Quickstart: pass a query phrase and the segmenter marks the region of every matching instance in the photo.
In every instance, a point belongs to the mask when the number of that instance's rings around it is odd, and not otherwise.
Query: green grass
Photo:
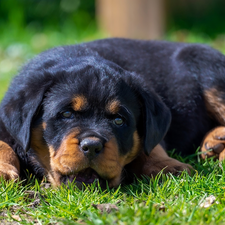
[[[180,177],[175,177],[171,175],[160,175],[154,179],[144,178],[131,185],[121,187],[111,190],[102,190],[94,186],[81,190],[72,185],[69,188],[63,187],[56,189],[49,188],[44,190],[39,183],[32,179],[28,185],[19,183],[0,181],[0,223],[9,224],[19,221],[22,224],[117,224],[125,225],[130,224],[194,224],[225,224],[225,178],[224,173],[225,165],[211,160],[205,161],[201,161],[196,155],[185,158],[176,157],[183,161],[190,163],[197,170],[193,177],[184,172]],[[38,53],[51,47],[64,44],[72,44],[103,37],[101,33],[88,33],[85,38],[80,38],[64,36],[53,32],[36,34],[34,36],[28,36],[18,42],[0,44],[0,101],[8,87],[10,81],[24,62]],[[180,41],[206,43],[224,52],[225,52],[224,36],[215,40],[211,40],[207,37],[198,37],[186,32],[178,32],[167,35],[166,39],[174,41]],[[94,207],[93,204],[110,204],[117,205],[118,210],[112,210],[110,213],[102,212]],[[210,194],[216,198],[215,203],[206,208],[200,206]]]
[[[1,181],[0,192],[0,211],[2,215],[2,220],[11,222],[15,220],[19,220],[21,224],[32,224],[36,222],[39,224],[122,224],[139,224],[143,225],[152,224],[224,224],[225,220],[224,216],[225,210],[225,178],[224,173],[225,165],[210,160],[204,162],[196,160],[195,165],[203,172],[196,172],[192,177],[184,172],[179,178],[172,175],[160,175],[154,179],[144,178],[130,185],[111,190],[101,190],[93,185],[85,189],[80,190],[71,184],[68,188],[62,187],[55,189],[49,188],[47,189],[41,188],[39,183],[34,181],[32,185],[25,186],[17,183]],[[118,210],[113,210],[108,213],[95,208],[92,204],[110,204],[117,205]],[[215,196],[215,202],[206,209],[201,205],[209,195]],[[29,196],[31,192],[33,196]]]

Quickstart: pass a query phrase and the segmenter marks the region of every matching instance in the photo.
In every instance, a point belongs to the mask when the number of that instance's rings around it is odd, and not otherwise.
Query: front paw
[[[187,171],[190,176],[194,169],[193,168],[191,165],[183,163],[175,159],[168,157],[169,158],[161,161],[155,162],[151,165],[148,165],[148,168],[145,168],[145,175],[147,175],[151,177],[155,177],[157,174],[161,173],[165,174],[170,173],[177,176],[181,174],[183,171]]]
[[[215,157],[213,158],[218,159],[221,161],[225,159],[225,127],[218,127],[214,129],[207,134],[204,139],[201,148],[201,157],[204,159],[208,157]]]
[[[19,172],[16,167],[13,166],[7,163],[1,163],[0,166],[0,177],[2,177],[6,180],[17,180],[19,177]]]

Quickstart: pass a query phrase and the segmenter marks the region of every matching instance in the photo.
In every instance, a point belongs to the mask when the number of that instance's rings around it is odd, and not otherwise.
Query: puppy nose
[[[99,154],[102,150],[103,149],[103,145],[101,141],[97,138],[86,138],[82,140],[80,144],[81,149],[84,153],[86,155],[90,158],[92,158]]]

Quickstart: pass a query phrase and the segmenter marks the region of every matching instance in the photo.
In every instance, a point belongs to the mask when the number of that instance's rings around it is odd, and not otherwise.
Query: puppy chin
[[[97,187],[99,184],[101,188],[106,189],[107,187],[111,188],[115,188],[119,186],[121,182],[121,174],[113,178],[109,179],[101,177],[96,171],[90,168],[87,168],[75,173],[65,174],[63,174],[59,172],[53,171],[49,172],[48,176],[48,180],[49,180],[53,187],[58,187],[62,185],[62,184],[67,185],[70,183],[74,183],[77,187],[81,189],[81,188],[86,187],[95,183]]]

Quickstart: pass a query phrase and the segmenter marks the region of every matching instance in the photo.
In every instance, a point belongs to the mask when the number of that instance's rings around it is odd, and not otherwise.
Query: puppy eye
[[[118,126],[122,126],[124,124],[124,120],[123,119],[118,117],[119,118],[115,118],[113,121],[114,124]]]
[[[64,111],[66,112],[62,112],[61,115],[63,118],[72,118],[73,117],[73,113],[70,111]]]

